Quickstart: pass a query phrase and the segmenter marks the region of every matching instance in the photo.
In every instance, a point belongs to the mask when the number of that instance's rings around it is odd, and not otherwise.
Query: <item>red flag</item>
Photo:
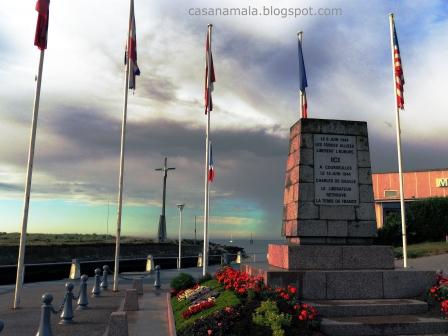
[[[129,89],[135,90],[136,86],[136,76],[140,76],[140,71],[137,62],[137,50],[136,29],[134,9],[134,3],[132,0],[131,5],[130,24],[129,33],[126,51],[129,51],[129,58],[130,62],[129,67]],[[127,54],[125,51],[125,65],[127,61]]]
[[[35,38],[34,45],[38,47],[41,51],[47,48],[47,37],[48,33],[49,15],[49,0],[37,0],[36,6],[36,10],[38,13],[38,18],[36,28]]]
[[[206,60],[205,83],[205,114],[213,110],[212,95],[213,88],[213,84],[215,81],[215,74],[214,70],[212,53],[210,49],[209,42],[209,33],[208,31],[206,41]]]

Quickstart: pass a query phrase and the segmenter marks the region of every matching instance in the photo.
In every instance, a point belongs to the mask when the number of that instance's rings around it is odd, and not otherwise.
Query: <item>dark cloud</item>
[[[177,87],[169,78],[158,75],[153,74],[149,68],[142,77],[143,78],[138,78],[138,95],[155,100],[162,103],[175,103],[177,99],[176,94]]]
[[[23,185],[14,184],[10,183],[4,183],[0,182],[0,191],[8,192],[12,192],[23,191]]]

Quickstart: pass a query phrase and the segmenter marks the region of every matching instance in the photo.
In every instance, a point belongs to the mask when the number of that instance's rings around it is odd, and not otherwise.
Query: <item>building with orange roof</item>
[[[406,203],[421,199],[433,197],[448,197],[448,168],[443,169],[423,170],[403,172],[404,182],[404,197]],[[376,218],[378,228],[383,227],[385,217],[391,212],[400,212],[400,203],[399,176],[397,172],[386,172],[384,173],[372,173],[372,179],[374,194]]]

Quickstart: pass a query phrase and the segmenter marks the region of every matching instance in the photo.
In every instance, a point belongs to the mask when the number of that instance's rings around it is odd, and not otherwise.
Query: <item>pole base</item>
[[[87,306],[83,306],[77,305],[79,306],[75,309],[78,310],[86,310],[91,309],[86,305]]]
[[[63,325],[67,325],[72,324],[75,322],[71,319],[61,319],[59,323],[57,324]]]

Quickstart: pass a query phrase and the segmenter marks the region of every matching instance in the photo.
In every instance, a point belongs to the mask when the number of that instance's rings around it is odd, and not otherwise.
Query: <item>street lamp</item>
[[[182,213],[184,206],[185,208],[185,203],[180,203],[182,204],[177,204],[178,209],[179,207],[180,215],[179,232],[179,238],[178,245],[179,243],[178,261],[177,268],[180,269],[181,267],[181,242],[182,238],[181,237],[182,219]]]

